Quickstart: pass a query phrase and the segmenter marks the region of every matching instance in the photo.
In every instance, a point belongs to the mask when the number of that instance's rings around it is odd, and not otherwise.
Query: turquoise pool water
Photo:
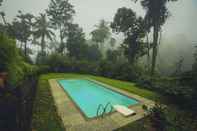
[[[138,103],[138,101],[137,101],[119,93],[113,91],[104,87],[104,86],[92,81],[80,79],[74,79],[70,80],[58,80],[59,83],[63,88],[69,95],[78,107],[79,107],[86,117],[91,118],[96,117],[97,115],[97,111],[99,104],[101,104],[106,105],[109,101],[111,104],[112,105],[119,104],[127,106],[133,105]]]

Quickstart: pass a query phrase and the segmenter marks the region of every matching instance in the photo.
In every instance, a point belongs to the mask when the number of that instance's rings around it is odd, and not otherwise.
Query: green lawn
[[[43,130],[52,131],[63,131],[64,129],[62,125],[61,121],[56,112],[56,110],[52,96],[50,91],[50,87],[48,81],[49,79],[60,78],[89,78],[105,83],[114,87],[119,88],[138,95],[152,100],[158,100],[162,97],[161,96],[154,92],[138,87],[133,83],[117,80],[101,77],[89,75],[74,74],[54,73],[50,73],[52,74],[41,75],[39,79],[36,96],[34,104],[33,114],[32,127],[34,129],[36,129],[36,131],[45,131]]]

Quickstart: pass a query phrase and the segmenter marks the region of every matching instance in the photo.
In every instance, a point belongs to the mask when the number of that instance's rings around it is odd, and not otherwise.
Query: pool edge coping
[[[112,86],[111,86],[107,84],[100,82],[96,80],[94,80],[90,78],[80,78],[82,79],[80,79],[76,78],[71,80],[75,80],[87,80],[91,82],[95,83],[99,85],[101,85],[105,88],[112,91],[124,96],[128,97],[128,98],[133,99],[138,102],[134,104],[129,106],[128,108],[131,108],[132,107],[141,105],[142,101],[141,103],[141,100],[139,100],[128,95],[113,89],[111,88],[117,88]],[[81,114],[84,118],[85,120],[90,121],[92,120],[101,118],[103,116],[96,116],[91,118],[86,115],[85,113],[80,107],[73,99],[71,96],[63,87],[58,81],[59,80],[68,80],[68,79],[64,79],[66,78],[62,79],[61,78],[59,79],[60,78],[56,79],[56,81],[58,84],[64,91],[71,100],[73,104],[74,104],[77,109]],[[115,110],[113,111],[112,111],[106,114],[104,114],[104,117],[106,117],[116,112]],[[70,80],[72,79],[69,79]]]

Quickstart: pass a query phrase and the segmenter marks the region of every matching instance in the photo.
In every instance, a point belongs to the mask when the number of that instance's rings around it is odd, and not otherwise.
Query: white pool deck
[[[49,82],[51,88],[50,88],[56,105],[58,114],[62,120],[64,126],[66,131],[111,131],[115,129],[119,128],[139,119],[144,118],[145,114],[144,110],[142,109],[142,105],[146,105],[148,107],[152,107],[154,104],[154,102],[145,98],[139,96],[125,91],[108,85],[102,83],[91,79],[91,80],[103,85],[106,87],[138,100],[139,104],[134,105],[129,108],[133,110],[136,112],[136,115],[126,117],[121,114],[117,112],[114,112],[108,115],[107,115],[103,118],[90,119],[88,120],[83,116],[79,108],[76,107],[76,106],[67,94],[57,82],[57,79],[50,79]]]

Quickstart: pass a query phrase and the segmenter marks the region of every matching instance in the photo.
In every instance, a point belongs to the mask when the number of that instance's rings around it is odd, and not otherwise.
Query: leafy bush
[[[156,103],[156,105],[152,108],[148,110],[149,114],[149,120],[152,127],[159,131],[166,131],[167,126],[169,126],[169,123],[167,118],[166,117],[166,113],[165,115],[166,109],[165,107],[161,105]]]
[[[85,60],[83,61],[77,61],[73,62],[72,66],[73,65],[74,72],[76,72],[86,74],[96,74],[94,75],[98,74],[98,67],[97,63],[93,62],[90,62]]]
[[[51,68],[49,69],[55,72],[62,72],[65,64],[65,61],[67,61],[67,57],[64,56],[60,54],[56,53],[52,54],[46,57],[46,60],[43,61],[46,63],[42,63],[49,66]]]
[[[7,65],[8,65],[14,61],[16,60],[14,59],[18,59],[18,56],[15,44],[15,41],[10,39],[7,37],[1,34],[0,37],[0,57],[1,55],[0,64],[0,71],[7,71],[8,69],[7,70]]]
[[[178,110],[171,107],[166,106],[156,103],[155,106],[149,109],[148,110],[149,115],[147,123],[148,122],[155,130],[162,131],[195,131],[197,127],[196,118],[197,117],[188,112]]]
[[[43,61],[42,59],[42,67],[45,66],[43,67],[48,67],[48,71],[51,72],[73,72],[82,73],[97,74],[97,69],[98,67],[96,63],[95,62],[91,62],[84,60],[76,61],[78,60],[72,59],[67,57],[62,55],[62,54],[55,53],[45,57]],[[46,71],[46,68],[45,69]]]
[[[113,75],[112,71],[113,69],[113,64],[111,62],[107,61],[104,61],[104,60],[100,62],[99,65],[99,69],[98,69],[101,76],[103,76],[110,77],[110,79]]]
[[[127,62],[121,63],[117,62],[105,61],[101,61],[99,67],[99,71],[102,76],[104,76],[117,79],[123,80],[136,81],[138,78],[142,70],[136,65],[132,65]]]
[[[42,65],[45,65],[49,67],[49,72],[58,72],[62,73],[65,72],[70,73],[68,72],[79,73],[88,74],[99,75],[117,79],[124,80],[136,81],[139,79],[138,78],[142,72],[142,69],[137,65],[132,65],[127,62],[123,62],[115,61],[114,62],[106,60],[98,61],[93,62],[93,61],[82,60],[78,60],[71,58],[69,58],[61,54],[55,53],[52,54],[47,56],[46,55],[42,61]]]
[[[35,66],[33,66],[25,62],[24,57],[21,56],[18,49],[16,47],[16,42],[13,40],[4,35],[1,34],[0,37],[0,57],[1,55],[0,64],[0,72],[8,72],[8,80],[9,84],[13,85],[14,86],[18,85],[20,81],[26,77],[26,76],[35,74],[37,72],[38,68]]]

